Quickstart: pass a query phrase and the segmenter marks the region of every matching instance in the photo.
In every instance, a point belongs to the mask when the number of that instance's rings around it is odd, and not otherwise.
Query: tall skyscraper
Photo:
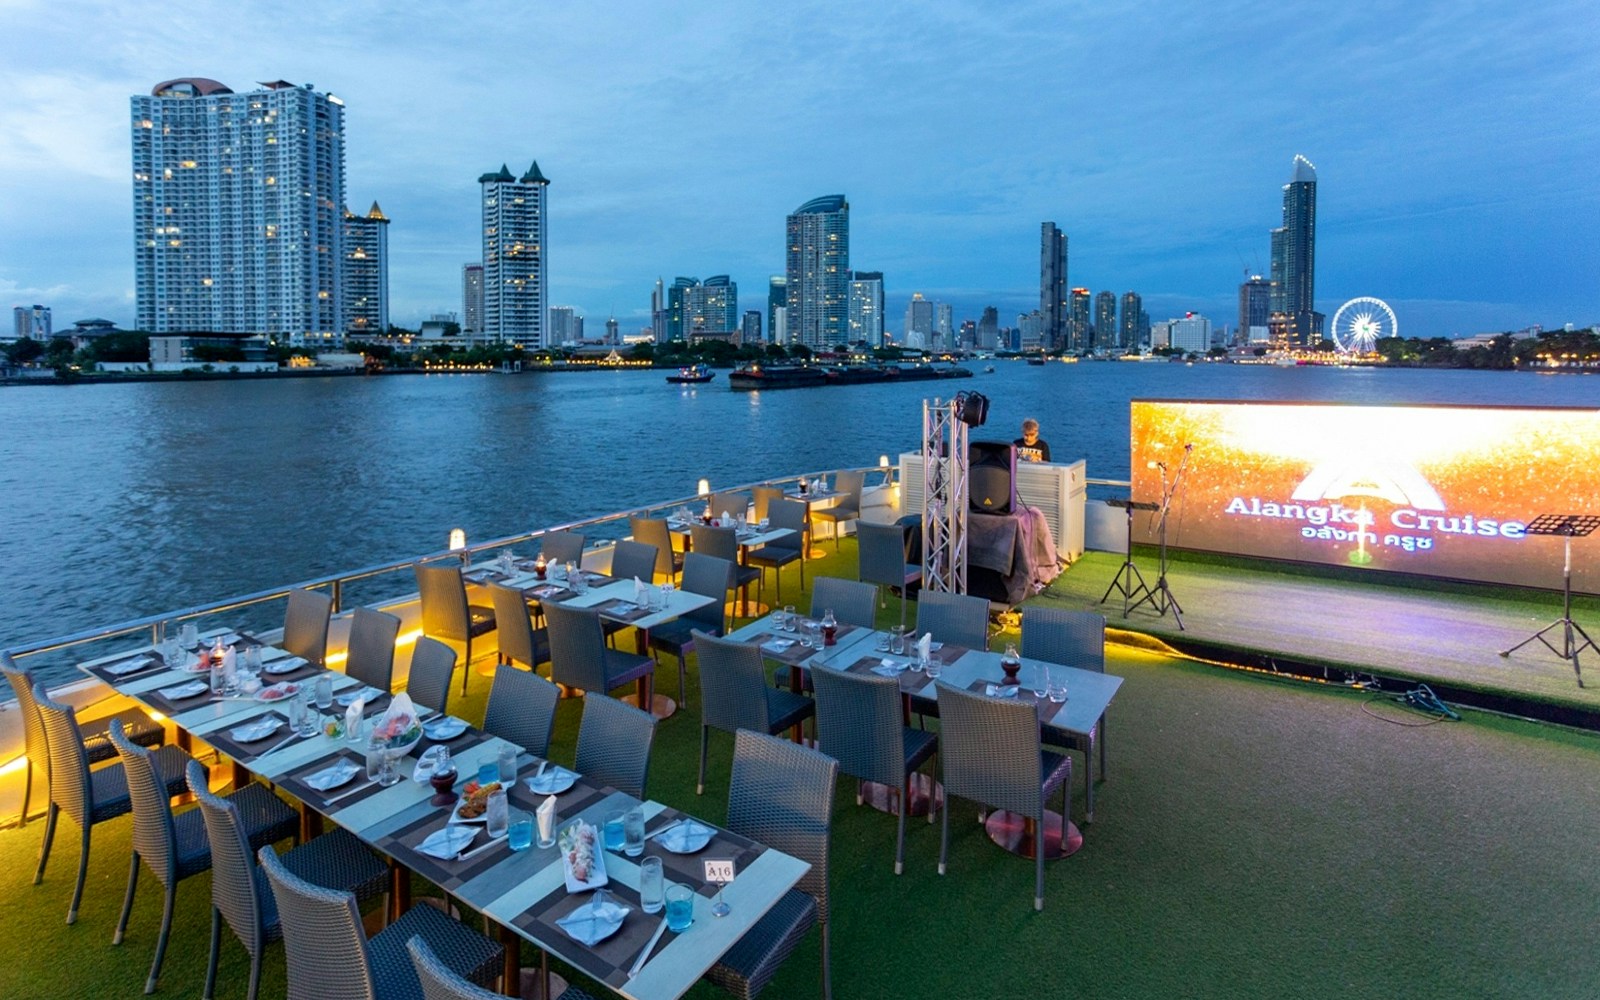
[[[743,314],[740,329],[740,343],[745,344],[753,344],[760,343],[762,339],[762,312],[758,310],[746,310]]]
[[[975,344],[971,345],[979,349],[992,351],[997,349],[999,336],[998,311],[996,307],[988,306],[983,311],[974,331]]]
[[[552,306],[549,310],[546,345],[553,346],[569,343],[575,343],[579,338],[575,309],[570,306]]]
[[[52,321],[50,308],[42,305],[18,306],[13,308],[14,322],[14,339],[30,339],[43,342],[52,336]]]
[[[1099,350],[1116,349],[1123,346],[1116,323],[1117,302],[1115,293],[1104,289],[1095,296],[1095,345]]]
[[[784,342],[779,339],[779,325],[777,321],[777,311],[787,309],[787,280],[785,275],[772,275],[769,280],[767,318],[767,328],[769,341],[775,343]]]
[[[1039,311],[1043,319],[1040,341],[1045,351],[1057,351],[1067,347],[1068,279],[1068,240],[1066,234],[1059,230],[1053,222],[1048,221],[1041,224],[1040,304]]]
[[[739,329],[737,286],[727,275],[717,275],[683,289],[682,325],[686,339],[692,339],[695,334],[726,334]]]
[[[464,335],[475,336],[483,332],[484,291],[483,286],[483,266],[479,264],[465,264],[462,271],[463,307],[462,331]]]
[[[614,345],[621,343],[619,324],[614,315],[608,317],[605,326],[606,331],[605,336],[605,343]]]
[[[1125,350],[1136,350],[1140,348],[1143,337],[1141,318],[1143,312],[1141,296],[1137,292],[1129,291],[1124,293],[1121,299],[1121,320],[1119,330],[1119,344]]]
[[[337,97],[278,80],[241,95],[215,80],[186,77],[157,84],[150,94],[131,97],[132,160],[137,324],[152,334],[189,332],[256,333],[297,344],[337,343],[343,337],[342,253],[345,197],[343,102]]]
[[[548,272],[547,223],[547,194],[549,183],[535,161],[521,178],[514,177],[504,164],[499,172],[481,174],[484,289],[483,328],[488,339],[533,349],[549,346],[546,325]]]
[[[818,197],[805,203],[786,219],[786,289],[790,337],[814,349],[843,343],[848,337],[849,225],[849,206],[843,194]]]
[[[346,210],[344,216],[343,246],[344,270],[341,281],[344,300],[343,314],[346,335],[370,336],[386,334],[389,326],[388,264],[387,240],[389,221],[375,200],[366,216],[358,216]]]
[[[687,340],[684,309],[686,290],[699,286],[699,279],[692,277],[678,276],[667,290],[666,327],[666,340],[671,341]]]
[[[667,319],[666,304],[663,280],[658,277],[652,290],[651,301],[651,332],[652,340],[657,343],[664,342],[667,338],[666,331]]]
[[[953,306],[947,303],[935,303],[935,313],[932,346],[942,350],[951,350],[958,346],[955,342],[954,335]]]
[[[915,292],[907,306],[904,325],[903,345],[910,348],[925,349],[930,348],[933,329],[933,303],[925,299],[921,292]]]
[[[1251,275],[1239,287],[1238,339],[1244,343],[1264,344],[1269,340],[1272,288],[1272,282],[1260,275]]]
[[[1301,154],[1293,160],[1291,181],[1283,187],[1282,226],[1271,232],[1271,311],[1278,315],[1273,325],[1279,329],[1282,346],[1311,346],[1323,336],[1323,315],[1315,311],[1314,282],[1317,177],[1314,166]]]
[[[1089,288],[1078,287],[1070,290],[1067,338],[1066,347],[1073,352],[1087,351],[1094,347],[1090,314],[1091,306],[1091,297]]]
[[[871,348],[883,347],[883,272],[855,271],[849,284],[848,315],[849,343],[865,342]]]

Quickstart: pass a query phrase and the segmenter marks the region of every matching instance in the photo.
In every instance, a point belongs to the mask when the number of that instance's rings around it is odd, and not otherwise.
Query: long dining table
[[[635,859],[616,851],[605,851],[606,891],[629,910],[618,932],[591,946],[570,937],[557,922],[589,899],[588,892],[569,893],[559,847],[511,850],[506,839],[491,841],[481,832],[451,861],[420,852],[422,841],[452,822],[453,805],[434,805],[432,787],[413,778],[420,755],[437,742],[448,746],[457,768],[457,788],[473,778],[481,764],[497,762],[505,741],[464,723],[459,734],[438,741],[425,736],[398,763],[399,780],[387,787],[367,778],[365,743],[318,732],[303,738],[289,732],[287,703],[201,693],[178,698],[183,685],[205,680],[207,674],[167,665],[158,651],[146,647],[79,663],[79,669],[165,717],[180,732],[208,742],[240,770],[270,782],[302,803],[302,808],[351,832],[394,864],[396,911],[409,901],[409,872],[416,872],[495,924],[506,947],[505,984],[514,996],[520,981],[518,941],[526,940],[618,994],[636,1000],[674,1000],[694,985],[810,868],[807,863],[698,818],[693,821],[712,831],[708,844],[691,853],[676,853],[656,838],[664,828],[689,816],[661,803],[641,800],[574,774],[571,786],[555,794],[559,830],[580,819],[600,831],[608,814],[640,806],[645,818],[645,852]],[[654,941],[666,911],[645,915],[639,905],[639,864],[648,856],[661,857],[667,881],[693,890],[693,923],[680,934],[667,929]],[[273,647],[262,647],[263,681],[311,684],[326,673],[332,681],[335,717],[342,717],[339,698],[365,687],[338,671],[321,671]],[[518,778],[507,791],[510,809],[533,814],[547,796],[533,791],[530,781],[543,761],[518,747]],[[322,791],[308,781],[344,759],[361,768],[346,782]],[[706,881],[705,860],[732,860],[733,881],[721,886]],[[368,720],[386,711],[392,696],[378,691],[365,707]],[[275,716],[282,722],[265,736],[247,728]],[[719,888],[729,913],[714,917],[711,907]],[[654,945],[635,975],[629,974],[642,952]],[[207,644],[224,631],[213,630],[204,637]]]

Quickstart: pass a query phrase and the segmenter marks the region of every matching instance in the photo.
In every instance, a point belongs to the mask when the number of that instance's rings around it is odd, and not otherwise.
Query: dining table
[[[727,520],[714,516],[709,523],[712,527],[734,527],[740,567],[748,567],[748,554],[767,545],[795,534],[794,529],[765,526],[738,518]],[[669,531],[683,539],[686,551],[692,551],[692,530],[695,525],[707,523],[702,519],[676,514],[668,518]],[[749,601],[747,583],[738,600],[731,609],[735,617],[756,617],[767,613],[771,609],[763,603]]]

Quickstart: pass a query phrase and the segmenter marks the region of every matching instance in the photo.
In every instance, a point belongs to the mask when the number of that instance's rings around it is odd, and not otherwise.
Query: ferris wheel
[[[1334,316],[1332,328],[1332,337],[1339,352],[1345,354],[1365,354],[1373,352],[1376,340],[1398,336],[1398,324],[1393,310],[1382,300],[1372,297],[1358,297],[1343,304]]]

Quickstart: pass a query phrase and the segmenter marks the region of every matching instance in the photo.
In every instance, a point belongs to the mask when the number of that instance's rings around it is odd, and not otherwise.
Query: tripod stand
[[[1134,514],[1136,510],[1157,511],[1158,505],[1151,502],[1117,498],[1106,500],[1107,505],[1125,509],[1127,517],[1127,557],[1100,601],[1104,605],[1114,591],[1123,594],[1123,618],[1128,616],[1130,601],[1143,599],[1150,594],[1150,589],[1134,562],[1132,544]]]
[[[1565,660],[1571,660],[1578,686],[1583,687],[1579,658],[1581,650],[1599,648],[1584,630],[1571,617],[1572,538],[1589,536],[1600,524],[1600,515],[1557,515],[1548,514],[1535,517],[1525,529],[1525,535],[1555,535],[1564,537],[1563,593],[1563,616],[1515,645],[1499,653],[1506,658],[1513,652],[1537,640]],[[1545,635],[1559,626],[1562,630],[1562,644],[1559,649]]]
[[[1184,630],[1181,606],[1172,593],[1167,577],[1167,530],[1172,501],[1182,481],[1194,445],[1185,444],[1183,457],[1175,474],[1168,482],[1166,463],[1157,463],[1160,470],[1162,481],[1161,501],[1159,507],[1159,558],[1157,583],[1153,589],[1147,587],[1145,595],[1131,605],[1129,612],[1148,602],[1159,616],[1164,616],[1170,609],[1180,630]]]

